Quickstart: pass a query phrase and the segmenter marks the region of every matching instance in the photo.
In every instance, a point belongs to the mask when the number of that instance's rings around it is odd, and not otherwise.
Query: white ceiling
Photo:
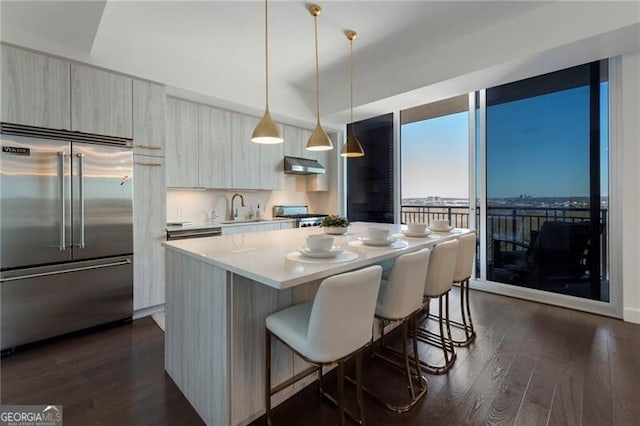
[[[323,12],[318,19],[322,119],[335,126],[348,120],[348,43],[343,31],[354,28],[360,34],[355,42],[357,118],[405,107],[479,88],[484,82],[518,78],[534,69],[544,71],[563,65],[563,61],[586,61],[640,49],[640,2],[412,1],[322,1]],[[2,40],[164,83],[174,87],[172,93],[209,100],[222,106],[239,107],[259,114],[264,106],[264,2],[256,1],[6,1],[1,2]],[[289,121],[312,122],[315,114],[315,89],[313,35],[313,19],[307,11],[308,1],[270,1],[269,9],[271,109],[275,116]]]

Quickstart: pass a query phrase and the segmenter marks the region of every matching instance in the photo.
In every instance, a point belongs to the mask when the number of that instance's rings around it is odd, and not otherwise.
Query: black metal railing
[[[586,208],[560,207],[498,207],[488,207],[487,212],[487,259],[490,264],[493,260],[493,239],[507,240],[529,246],[532,233],[539,231],[545,221],[581,222],[590,220],[590,210]],[[447,219],[454,227],[469,228],[469,205],[449,205],[427,206],[401,205],[401,223],[414,222],[421,222],[429,224],[434,219]],[[601,275],[602,279],[608,279],[608,209],[600,208],[600,222],[601,228],[600,239],[601,261]],[[476,208],[476,224],[480,224],[480,209]]]
[[[402,223],[419,222],[430,224],[433,219],[445,219],[449,220],[450,225],[461,228],[469,228],[469,206],[456,205],[428,206],[424,206],[402,205],[401,210],[401,219]]]

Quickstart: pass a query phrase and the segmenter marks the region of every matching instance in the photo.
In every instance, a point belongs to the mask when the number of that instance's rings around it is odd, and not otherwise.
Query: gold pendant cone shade
[[[347,142],[343,146],[340,155],[344,157],[354,158],[355,157],[364,157],[364,151],[360,143],[354,135],[352,129],[352,134],[348,137]]]
[[[251,142],[263,144],[273,144],[282,143],[283,139],[280,130],[277,125],[273,120],[269,112],[269,77],[268,72],[269,68],[268,61],[268,15],[267,0],[265,0],[265,95],[266,105],[264,115],[253,132],[251,139]]]
[[[353,97],[353,74],[354,76],[353,67],[353,41],[357,36],[357,32],[349,30],[345,32],[345,34],[350,43],[350,97],[351,133],[346,142],[342,147],[340,155],[344,157],[352,158],[364,156],[364,151],[362,146],[355,136],[355,130],[353,126],[354,119],[353,118]]]
[[[318,122],[307,143],[306,149],[312,151],[321,151],[333,149],[333,146],[328,136],[324,130]]]
[[[315,54],[316,76],[316,100],[317,120],[317,124],[308,141],[306,147],[307,150],[312,151],[324,151],[333,149],[332,143],[325,131],[323,129],[320,123],[320,107],[319,98],[320,94],[319,83],[318,46],[317,15],[318,16],[322,10],[320,6],[313,4],[311,4],[308,9],[314,19],[315,39]]]
[[[273,144],[282,143],[283,139],[281,135],[280,130],[277,125],[273,120],[267,108],[264,115],[253,132],[251,139],[252,142],[263,144]]]

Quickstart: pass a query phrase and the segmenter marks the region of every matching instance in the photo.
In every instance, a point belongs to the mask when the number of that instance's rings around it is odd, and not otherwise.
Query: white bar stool
[[[458,237],[459,247],[454,275],[453,282],[460,285],[460,303],[462,323],[451,320],[450,322],[452,326],[462,329],[465,333],[465,340],[453,340],[453,345],[462,347],[467,346],[475,339],[476,335],[471,315],[469,300],[469,282],[473,271],[476,248],[476,233],[472,232],[473,233]]]
[[[422,326],[418,330],[418,339],[442,349],[444,357],[444,363],[440,365],[434,365],[424,361],[420,361],[426,371],[433,374],[444,374],[450,369],[457,357],[452,343],[449,319],[449,293],[452,287],[458,249],[459,244],[457,240],[452,240],[437,244],[432,250],[424,288],[428,314],[429,301],[436,296],[439,300],[439,312],[438,316],[439,328],[439,334],[432,333]],[[445,337],[445,326],[447,334]]]
[[[393,353],[403,357],[403,365],[399,364],[394,360],[385,357],[379,353],[374,353],[377,357],[391,364],[404,370],[408,381],[410,398],[407,403],[400,405],[394,405],[385,400],[378,394],[367,388],[363,389],[368,393],[391,410],[400,413],[408,411],[427,393],[427,380],[421,375],[420,363],[414,360],[419,360],[417,340],[417,320],[416,315],[422,311],[422,305],[424,286],[431,249],[422,249],[418,251],[403,255],[398,257],[391,271],[388,281],[382,280],[375,313],[375,317],[379,320],[381,350],[389,350]],[[384,345],[384,326],[391,323],[401,323],[402,331],[402,353]],[[410,364],[407,350],[408,324],[412,320],[413,330],[413,357],[415,369],[415,373],[411,372]],[[413,378],[417,378],[420,389],[416,391]]]
[[[330,277],[321,283],[313,301],[292,306],[269,315],[266,319],[266,332],[265,363],[266,367],[265,398],[267,425],[271,425],[271,396],[277,393],[308,375],[318,371],[320,394],[338,406],[340,415],[340,424],[345,425],[345,412],[358,423],[364,424],[364,415],[361,383],[362,367],[362,349],[369,343],[374,316],[382,269],[378,264],[367,268]],[[271,389],[271,335],[277,338],[299,355],[313,366]],[[356,354],[356,387],[359,418],[345,409],[344,392],[344,361]],[[337,364],[337,401],[322,390],[322,367]]]

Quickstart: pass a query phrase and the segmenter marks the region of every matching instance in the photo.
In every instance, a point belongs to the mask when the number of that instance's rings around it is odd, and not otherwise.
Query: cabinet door
[[[260,144],[251,142],[251,136],[259,120],[254,117],[236,113],[233,113],[232,162],[233,166],[232,173],[232,187],[240,189],[259,189],[261,176],[260,169],[261,164],[260,157]]]
[[[166,118],[166,92],[165,87],[161,85],[139,80],[133,80],[133,124],[134,154],[140,154],[154,156],[165,156]]]
[[[253,233],[258,231],[260,225],[254,224],[245,224],[241,225],[235,225],[237,226],[231,225],[232,226],[227,225],[222,228],[223,235],[233,235],[238,234]],[[240,238],[235,242],[240,243],[244,242]]]
[[[281,229],[280,224],[276,222],[272,223],[273,222],[267,222],[263,223],[259,223],[257,226],[257,231],[262,232]]]
[[[70,113],[70,64],[65,61],[36,54],[7,46],[0,46],[1,52],[1,84],[2,88],[1,121],[11,123],[66,130],[70,129],[71,124]]]
[[[160,243],[165,240],[166,215],[165,208],[165,159],[160,157],[151,157],[134,155],[134,208],[133,212],[134,230],[134,310],[140,309],[164,303],[165,262],[164,249]]]
[[[132,78],[92,68],[85,65],[71,64],[71,73],[72,88],[71,95],[71,130],[97,134],[128,138],[132,138],[133,134],[132,123]]]
[[[284,174],[283,169],[284,147],[282,143],[278,144],[266,144],[260,146],[260,188],[268,190],[282,190],[284,186]]]
[[[222,234],[225,235],[232,235],[238,233],[238,230],[239,226],[231,226],[227,225],[227,226],[222,227]]]
[[[284,130],[283,134],[284,138],[284,155],[288,156],[299,157],[304,157],[304,153],[307,140],[311,133],[312,132],[308,132],[308,136],[302,133],[307,131],[297,127],[286,125],[284,125]],[[308,137],[304,140],[305,135]]]
[[[167,133],[166,156],[167,161],[166,182],[167,187],[198,187],[198,106],[193,103],[172,98],[167,98]]]
[[[227,188],[232,187],[232,112],[204,106],[199,106],[199,153],[198,157],[199,165],[199,186],[206,188]]]
[[[286,221],[280,223],[280,229],[292,229],[296,228],[296,224],[295,221]]]

